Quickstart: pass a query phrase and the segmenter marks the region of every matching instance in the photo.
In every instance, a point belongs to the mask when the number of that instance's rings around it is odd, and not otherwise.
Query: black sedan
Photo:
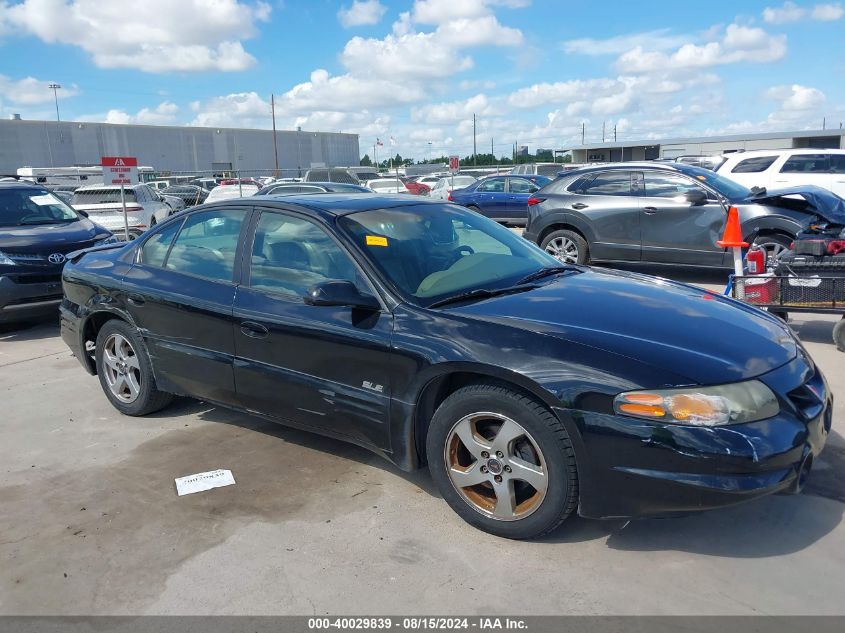
[[[732,268],[732,254],[715,244],[723,236],[729,206],[738,208],[744,237],[765,250],[771,262],[788,249],[796,234],[807,225],[812,216],[789,199],[777,198],[758,199],[762,192],[756,193],[707,169],[676,163],[620,163],[567,172],[528,199],[528,220],[524,235],[561,261],[577,263],[600,262],[640,262],[654,264],[675,264],[723,268]]]
[[[107,398],[120,412],[137,417],[160,409],[179,393],[362,445],[409,471],[427,464],[443,497],[462,518],[483,530],[510,538],[533,538],[556,527],[574,510],[587,517],[645,516],[713,508],[775,492],[799,490],[831,427],[832,396],[822,375],[786,325],[764,312],[701,289],[637,274],[564,265],[494,221],[454,205],[405,196],[327,195],[280,198],[254,197],[202,206],[166,220],[133,243],[77,253],[63,271],[62,336],[87,371],[97,375]]]
[[[162,195],[175,197],[180,199],[184,202],[186,207],[195,206],[204,203],[210,192],[202,187],[196,185],[186,184],[174,185],[166,188],[160,191]]]

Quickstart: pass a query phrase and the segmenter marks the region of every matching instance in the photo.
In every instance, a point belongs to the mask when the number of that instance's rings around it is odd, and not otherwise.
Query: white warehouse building
[[[573,163],[636,161],[662,159],[671,159],[686,155],[718,155],[731,152],[755,150],[800,149],[845,149],[845,130],[837,129],[721,136],[620,141],[614,142],[587,144],[562,149],[571,152]]]
[[[0,175],[15,174],[20,167],[58,167],[99,165],[102,156],[136,156],[139,163],[163,172],[242,171],[274,170],[275,164],[273,130],[214,127],[158,126],[62,121],[42,121],[13,119],[0,120]],[[304,131],[276,131],[276,143],[279,170],[291,172],[317,167],[350,166],[359,164],[359,140],[357,134]]]

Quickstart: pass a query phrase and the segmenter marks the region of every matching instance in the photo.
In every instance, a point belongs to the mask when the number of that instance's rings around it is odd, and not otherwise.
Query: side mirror
[[[707,195],[705,192],[699,189],[695,189],[686,193],[685,196],[686,200],[693,206],[700,206],[706,204],[707,200],[708,200]]]
[[[381,306],[377,299],[372,295],[361,293],[352,282],[345,280],[329,280],[313,285],[308,291],[304,298],[305,304],[317,306],[344,306],[372,310],[380,310]]]
[[[87,212],[83,210],[76,210],[77,213],[83,217],[88,218],[89,216],[88,212]]]

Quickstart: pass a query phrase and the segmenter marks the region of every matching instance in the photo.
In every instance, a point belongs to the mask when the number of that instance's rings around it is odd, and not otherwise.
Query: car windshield
[[[747,198],[752,192],[747,188],[710,170],[703,168],[688,166],[680,171],[706,184],[710,187],[729,200],[741,200]]]
[[[362,211],[343,216],[339,221],[340,227],[349,234],[374,264],[409,301],[426,307],[447,297],[475,290],[495,290],[511,287],[524,277],[541,269],[561,266],[560,262],[513,232],[494,221],[456,206],[443,203],[406,206],[399,208]]]
[[[70,206],[53,194],[45,190],[29,189],[13,189],[0,189],[0,226],[21,226],[66,223],[78,220],[79,216]]]

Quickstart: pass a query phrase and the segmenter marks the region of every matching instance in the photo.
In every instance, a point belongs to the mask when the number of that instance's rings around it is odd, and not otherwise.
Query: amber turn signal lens
[[[620,412],[642,417],[646,417],[661,418],[665,416],[666,412],[664,408],[660,406],[646,404],[624,403],[618,404],[618,409]]]

